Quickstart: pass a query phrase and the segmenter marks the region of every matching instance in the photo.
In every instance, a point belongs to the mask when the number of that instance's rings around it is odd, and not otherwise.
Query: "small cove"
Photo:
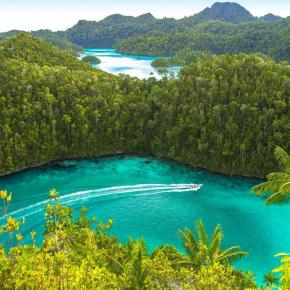
[[[111,233],[117,236],[124,243],[129,237],[138,238],[144,236],[150,250],[161,244],[171,243],[181,250],[181,243],[176,231],[185,227],[193,228],[196,220],[201,218],[204,222],[209,233],[217,223],[221,224],[225,233],[224,247],[235,245],[240,245],[241,249],[249,252],[249,256],[240,261],[236,266],[255,271],[260,282],[262,274],[270,271],[280,261],[273,256],[280,252],[290,251],[289,243],[290,227],[289,205],[266,207],[262,200],[250,194],[250,188],[261,180],[236,177],[232,178],[202,170],[195,169],[172,162],[149,157],[129,156],[112,156],[89,160],[69,161],[58,162],[47,167],[37,168],[0,178],[1,188],[14,192],[10,212],[15,218],[27,217],[24,232],[26,242],[30,241],[29,232],[34,228],[37,232],[38,243],[42,239],[40,234],[43,230],[44,214],[43,209],[46,203],[49,189],[55,187],[59,192],[63,203],[75,209],[77,214],[83,206],[88,208],[89,213],[104,221],[111,218],[115,221]]]

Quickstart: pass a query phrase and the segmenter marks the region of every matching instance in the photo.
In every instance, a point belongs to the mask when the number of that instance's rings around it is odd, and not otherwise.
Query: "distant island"
[[[81,60],[86,63],[93,65],[96,65],[101,63],[101,61],[98,57],[91,55],[87,55],[83,57],[82,56]]]
[[[190,63],[194,63],[201,60],[208,60],[212,58],[213,54],[205,52],[199,52],[193,51],[186,49],[179,51],[175,56],[171,57],[164,57],[156,58],[156,59],[152,61],[151,66],[158,69],[163,68],[167,68],[177,66],[182,66]]]

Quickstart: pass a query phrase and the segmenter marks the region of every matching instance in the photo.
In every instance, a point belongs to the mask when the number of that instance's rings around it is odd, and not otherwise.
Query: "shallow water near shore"
[[[10,212],[16,218],[26,217],[26,223],[24,229],[25,241],[30,242],[30,230],[36,229],[38,244],[42,238],[40,234],[43,230],[44,216],[43,208],[47,202],[48,191],[53,187],[57,188],[61,196],[60,201],[65,204],[74,208],[77,215],[82,207],[87,207],[90,216],[94,216],[103,221],[112,218],[114,223],[111,233],[117,236],[124,243],[129,237],[138,238],[144,236],[150,250],[162,244],[170,243],[182,250],[181,243],[176,231],[185,227],[194,227],[194,223],[198,218],[202,219],[209,233],[213,230],[217,223],[221,224],[224,231],[225,238],[223,246],[240,245],[242,250],[249,252],[249,256],[237,263],[235,267],[248,268],[257,273],[257,280],[261,281],[262,274],[268,272],[280,262],[274,255],[278,253],[290,251],[290,215],[289,206],[265,206],[262,200],[251,194],[250,187],[262,181],[248,178],[232,178],[202,170],[195,169],[175,163],[149,157],[127,156],[114,156],[91,160],[58,162],[47,167],[37,168],[0,178],[0,188],[14,192]]]
[[[150,77],[154,77],[160,79],[165,75],[160,73],[159,73],[157,69],[151,66],[151,62],[158,57],[135,55],[117,53],[115,49],[106,49],[92,48],[90,49],[85,49],[83,56],[88,55],[92,55],[98,57],[101,61],[101,63],[97,65],[92,65],[95,67],[110,73],[118,75],[119,74],[125,74],[142,79],[146,79]],[[180,71],[180,67],[172,67],[168,69],[169,74],[177,75]]]

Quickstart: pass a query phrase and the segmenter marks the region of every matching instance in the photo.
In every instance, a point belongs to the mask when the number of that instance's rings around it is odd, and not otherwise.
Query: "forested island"
[[[80,59],[84,62],[92,65],[96,65],[101,63],[100,59],[99,58],[92,55],[88,55],[83,57]]]
[[[66,31],[53,32],[45,30],[31,32],[11,31],[0,35],[0,176],[58,160],[89,158],[120,153],[143,155],[174,160],[190,166],[233,176],[268,178],[252,189],[255,194],[262,197],[268,205],[285,203],[289,201],[290,147],[290,46],[290,19],[278,17],[271,14],[258,18],[236,3],[217,3],[198,14],[178,20],[169,18],[155,19],[150,13],[135,17],[116,14],[98,22],[82,20]],[[71,208],[63,204],[56,189],[51,189],[45,211],[45,230],[42,244],[37,246],[35,236],[42,234],[25,228],[25,217],[20,221],[10,215],[9,206],[13,202],[12,193],[0,188],[1,217],[0,233],[7,242],[0,248],[0,288],[7,289],[247,289],[258,289],[253,272],[235,269],[234,263],[247,255],[247,250],[235,245],[224,249],[222,225],[218,225],[208,234],[201,219],[193,223],[193,227],[178,230],[184,251],[179,251],[172,245],[161,245],[151,253],[147,248],[145,240],[128,240],[127,244],[120,243],[117,238],[109,234],[113,221],[102,222],[90,217],[85,208],[76,216]],[[174,65],[184,66],[178,77],[142,80],[124,75],[116,76],[92,67],[100,61],[94,57],[78,58],[79,53],[86,47],[113,47],[122,52],[161,56],[151,64],[159,69]],[[289,255],[282,253],[280,266],[264,276],[263,286],[266,290],[279,284],[280,289],[289,289]],[[23,237],[28,234],[31,238],[31,244],[23,244]]]
[[[137,35],[118,41],[115,45],[118,51],[128,53],[161,56],[173,56],[182,49],[187,48],[196,51],[204,51],[217,54],[253,53],[263,53],[272,57],[279,61],[284,60],[289,61],[289,47],[288,47],[290,31],[290,18],[279,20],[280,21],[270,22],[259,21],[249,22],[244,22],[237,24],[217,20],[213,20],[206,22],[198,23],[191,27],[186,26],[172,31],[153,31],[143,35]]]
[[[201,60],[209,60],[214,56],[212,53],[204,52],[200,52],[194,51],[187,49],[183,49],[175,54],[173,57],[161,57],[157,58],[151,62],[151,66],[157,68],[168,68],[176,66],[183,66],[187,64],[192,63],[191,64]]]
[[[1,106],[0,145],[1,174],[62,158],[88,157],[113,153],[119,151],[130,153],[146,154],[173,159],[181,162],[231,175],[238,175],[263,177],[276,168],[272,153],[274,146],[278,145],[289,151],[289,103],[290,69],[285,63],[279,64],[262,55],[231,55],[214,56],[209,60],[202,60],[185,67],[182,72],[180,78],[142,81],[135,78],[125,77],[116,77],[101,71],[94,69],[70,55],[40,40],[25,34],[21,34],[0,43]]]

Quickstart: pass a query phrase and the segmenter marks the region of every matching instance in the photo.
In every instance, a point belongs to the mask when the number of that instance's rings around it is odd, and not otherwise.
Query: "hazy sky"
[[[205,0],[144,0],[140,1],[136,0],[50,0],[0,0],[0,31],[5,31],[13,29],[32,30],[46,28],[54,30],[62,30],[72,26],[80,19],[93,20],[99,20],[109,15],[116,13],[127,15],[138,15],[150,12],[156,17],[161,18],[166,16],[171,17],[180,18],[194,14],[211,5],[217,1]],[[278,15],[285,16],[290,16],[290,0],[241,0],[237,2],[246,8],[257,17],[271,12]],[[222,3],[227,1],[218,1]]]

